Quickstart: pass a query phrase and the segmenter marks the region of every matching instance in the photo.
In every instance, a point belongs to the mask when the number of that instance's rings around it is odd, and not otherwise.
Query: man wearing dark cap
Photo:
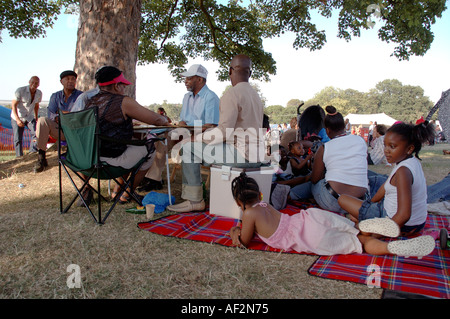
[[[36,134],[38,153],[38,160],[34,168],[35,173],[42,172],[48,164],[46,158],[46,152],[48,137],[51,136],[56,139],[58,138],[58,116],[59,110],[66,112],[71,112],[74,104],[79,95],[80,95],[84,92],[76,89],[76,83],[77,75],[73,70],[68,70],[60,73],[60,81],[63,86],[63,90],[56,92],[51,95],[48,107],[48,116],[39,118],[36,129]]]

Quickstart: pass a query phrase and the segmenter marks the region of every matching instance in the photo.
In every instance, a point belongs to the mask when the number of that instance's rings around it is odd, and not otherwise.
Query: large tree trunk
[[[77,38],[76,57],[74,69],[78,74],[77,88],[84,91],[94,88],[96,84],[94,76],[97,69],[102,66],[107,65],[111,65],[116,67],[123,71],[125,77],[134,84],[136,83],[136,68],[141,15],[141,0],[80,0],[80,18]],[[130,85],[127,89],[126,93],[131,97],[135,98],[135,85]]]

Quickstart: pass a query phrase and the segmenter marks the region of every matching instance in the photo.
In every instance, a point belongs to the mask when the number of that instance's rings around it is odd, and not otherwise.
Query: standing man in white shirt
[[[29,85],[18,88],[15,93],[15,98],[12,102],[11,121],[13,131],[15,152],[17,157],[23,156],[23,133],[26,126],[30,131],[32,138],[30,145],[30,152],[35,152],[37,151],[35,138],[36,124],[38,117],[39,104],[42,99],[42,93],[38,88],[40,84],[40,79],[36,76],[32,76],[29,81]]]

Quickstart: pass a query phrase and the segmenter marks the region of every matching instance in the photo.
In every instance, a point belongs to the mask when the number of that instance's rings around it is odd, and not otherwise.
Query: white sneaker
[[[205,204],[204,200],[198,203],[192,203],[191,201],[187,200],[179,204],[167,206],[167,209],[171,211],[176,212],[182,213],[196,211],[204,211],[205,209]]]
[[[417,257],[420,259],[425,256],[431,253],[435,248],[435,240],[432,236],[427,235],[405,240],[401,240],[389,242],[387,247],[390,253],[396,255],[401,256],[408,257],[412,256]]]
[[[383,218],[377,218],[367,219],[359,222],[358,228],[363,232],[368,233],[377,234],[388,237],[398,237],[400,234],[400,229],[397,223],[391,219],[387,217]]]

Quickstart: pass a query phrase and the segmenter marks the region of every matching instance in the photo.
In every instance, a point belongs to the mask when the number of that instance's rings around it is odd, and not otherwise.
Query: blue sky
[[[442,92],[450,87],[450,25],[450,9],[447,9],[432,27],[435,37],[430,49],[424,57],[411,57],[409,61],[400,61],[390,56],[395,45],[380,41],[377,37],[377,19],[373,29],[363,30],[360,37],[347,42],[336,37],[338,28],[336,14],[331,19],[315,18],[318,28],[326,31],[327,43],[322,50],[311,52],[307,49],[293,50],[292,45],[294,37],[290,35],[264,41],[265,48],[272,54],[277,63],[277,75],[271,77],[271,81],[267,83],[258,82],[263,95],[267,100],[266,106],[277,104],[285,106],[290,99],[308,100],[322,89],[328,86],[344,89],[350,88],[366,92],[385,79],[398,79],[404,84],[421,86],[434,103],[439,99]],[[34,39],[13,39],[4,31],[2,35],[3,43],[0,43],[0,100],[11,100],[17,88],[28,84],[29,78],[33,75],[40,76],[44,102],[49,99],[51,93],[60,90],[59,74],[66,69],[72,69],[74,65],[77,27],[77,17],[72,15],[61,15],[53,28],[48,29],[46,38]],[[163,63],[137,67],[136,100],[143,105],[166,102],[180,104],[186,91],[183,83],[176,83]],[[198,59],[191,61],[186,67],[194,63],[201,63],[209,70],[208,86],[220,96],[229,83],[216,81],[217,63]],[[450,7],[449,0],[446,5]]]

